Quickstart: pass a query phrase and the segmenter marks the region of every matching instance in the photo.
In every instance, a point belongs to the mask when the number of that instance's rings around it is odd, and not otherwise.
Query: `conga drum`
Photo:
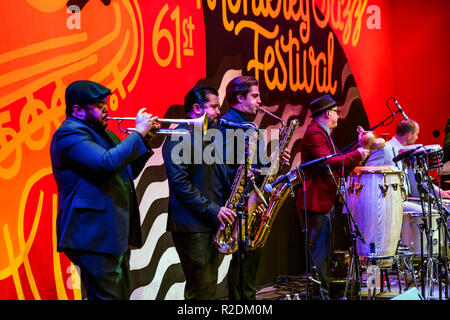
[[[346,199],[350,211],[359,227],[360,230],[366,242],[357,241],[357,247],[358,255],[363,256],[391,256],[395,255],[400,236],[403,216],[403,199],[406,197],[403,182],[402,171],[395,167],[391,166],[368,166],[364,167],[356,167],[347,178]]]

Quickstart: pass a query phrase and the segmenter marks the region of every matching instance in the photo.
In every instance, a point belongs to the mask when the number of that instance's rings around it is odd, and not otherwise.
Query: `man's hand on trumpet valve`
[[[154,122],[158,120],[158,117],[154,117],[150,114],[145,112],[146,108],[141,108],[138,112],[136,116],[135,123],[135,129],[144,137],[148,134],[153,127],[154,126]]]

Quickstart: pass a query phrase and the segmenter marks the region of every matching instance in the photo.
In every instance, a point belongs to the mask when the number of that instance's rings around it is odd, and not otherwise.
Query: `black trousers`
[[[311,254],[311,259],[310,264],[317,267],[319,278],[322,284],[322,288],[329,291],[330,285],[331,264],[333,256],[333,230],[335,209],[334,206],[325,214],[321,213],[309,212],[307,214],[308,238],[308,244]],[[300,213],[304,220],[304,212],[300,210]]]
[[[219,256],[219,252],[213,242],[213,232],[200,233],[180,232],[172,232],[172,238],[179,257],[186,280],[186,283],[184,295],[186,300],[208,300],[215,299],[218,278]]]
[[[240,265],[238,257],[238,252],[234,253],[231,260],[228,273],[228,285],[229,299],[231,300],[256,300],[256,278],[259,264],[261,257],[261,250],[255,250],[243,254],[242,268],[243,284],[243,291],[244,297],[241,299],[240,280]]]
[[[129,249],[124,255],[117,255],[96,253],[70,249],[67,249],[63,251],[69,259],[79,268],[80,272],[82,297],[88,300],[129,300],[130,296],[129,263],[130,253]]]

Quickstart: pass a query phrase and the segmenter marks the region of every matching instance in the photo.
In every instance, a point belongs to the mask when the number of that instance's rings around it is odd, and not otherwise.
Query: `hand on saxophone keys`
[[[236,216],[236,213],[230,209],[226,207],[221,207],[219,212],[217,216],[217,218],[219,221],[222,227],[225,227],[226,225],[230,225],[233,223]]]
[[[281,158],[281,165],[283,166],[290,167],[291,162],[291,158],[290,151],[287,149],[282,153]]]
[[[267,209],[267,203],[264,198],[261,198],[256,192],[252,192],[252,193],[249,198],[248,203],[248,210],[249,214],[253,214],[254,213],[259,214],[263,214]]]

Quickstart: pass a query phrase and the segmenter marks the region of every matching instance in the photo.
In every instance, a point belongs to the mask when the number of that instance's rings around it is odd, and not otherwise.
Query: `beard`
[[[208,128],[219,128],[219,119],[216,117],[212,118],[208,118]]]

